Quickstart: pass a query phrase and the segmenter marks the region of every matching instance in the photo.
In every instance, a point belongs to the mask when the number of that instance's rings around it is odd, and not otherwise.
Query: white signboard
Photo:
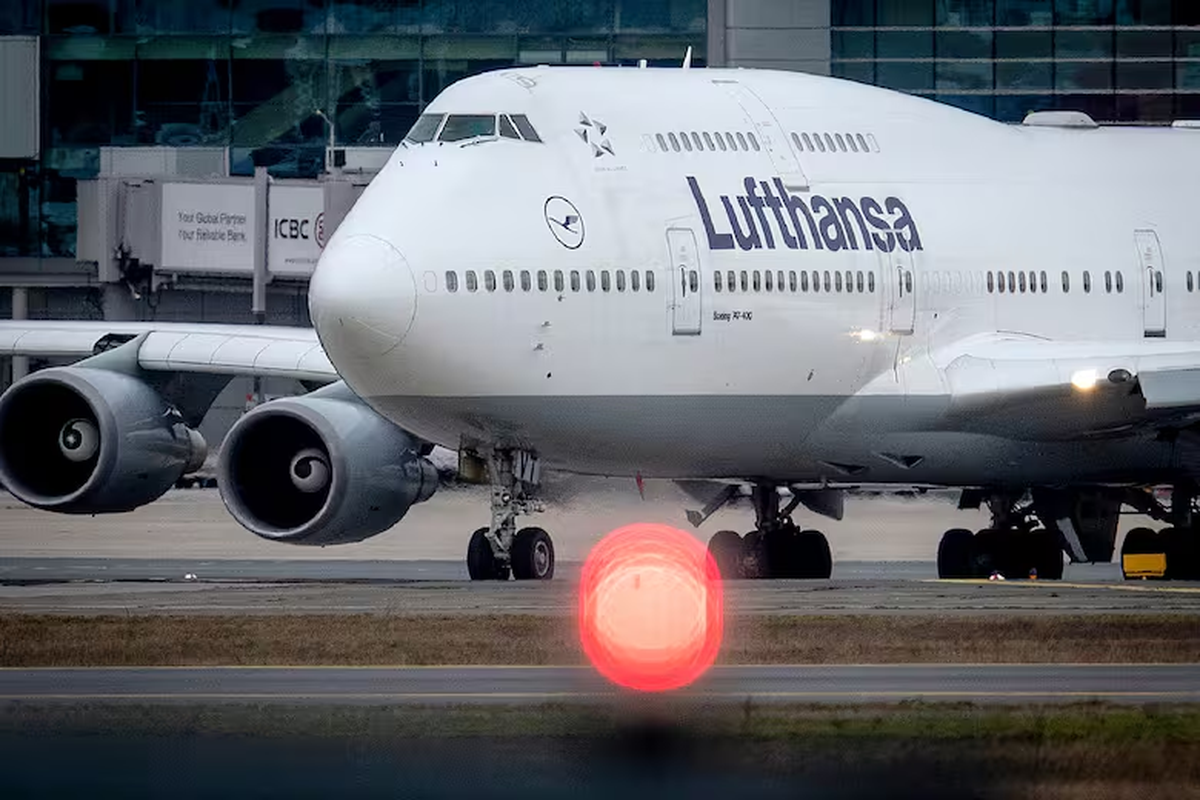
[[[271,223],[268,242],[268,269],[272,274],[292,276],[309,276],[313,273],[326,241],[324,222],[324,192],[321,186],[306,186],[275,184],[270,187],[269,208]]]
[[[257,227],[253,185],[167,183],[162,185],[162,269],[167,271],[252,273],[254,261],[254,232]]]

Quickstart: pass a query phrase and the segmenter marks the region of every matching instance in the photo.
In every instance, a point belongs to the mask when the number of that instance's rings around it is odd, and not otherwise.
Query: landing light
[[[1094,389],[1098,382],[1098,371],[1094,369],[1077,370],[1071,377],[1071,383],[1077,390],[1086,392]]]
[[[852,336],[860,341],[865,343],[874,342],[882,338],[882,334],[870,329],[861,329],[852,333]]]
[[[719,570],[704,545],[685,532],[665,525],[635,524],[613,531],[590,552],[582,571],[579,604],[580,637],[584,651],[598,671],[616,684],[644,692],[668,691],[693,683],[713,664],[721,643],[723,624],[723,595]]]

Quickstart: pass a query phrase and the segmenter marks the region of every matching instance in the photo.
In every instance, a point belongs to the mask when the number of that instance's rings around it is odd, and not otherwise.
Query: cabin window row
[[[985,275],[988,293],[1046,293],[1050,290],[1046,271],[1039,272],[990,271]],[[1103,288],[1106,293],[1125,293],[1125,281],[1123,272],[1118,270],[1103,272]],[[1086,270],[1082,272],[1082,292],[1091,294],[1093,287],[1093,279],[1090,271]],[[1064,270],[1061,274],[1061,287],[1063,293],[1069,293],[1071,289],[1071,274]],[[1155,278],[1157,291],[1162,292],[1162,272],[1157,272]],[[1191,275],[1189,274],[1189,291],[1191,291]]]
[[[718,270],[713,272],[713,286],[715,291],[742,292],[785,292],[819,292],[874,293],[876,289],[875,273],[859,271],[791,271],[730,270],[723,273]]]
[[[752,151],[757,152],[761,150],[761,145],[753,133],[733,132],[690,132],[680,131],[654,134],[659,148],[663,152],[670,150],[675,152],[710,151]]]
[[[499,285],[497,271],[485,270],[482,274],[482,287],[489,292],[495,292],[501,286],[506,293],[516,291],[518,283],[522,292],[533,292],[536,278],[536,289],[540,292],[554,291],[565,292],[569,283],[571,292],[581,292],[585,286],[587,291],[594,292],[598,288],[604,292],[626,292],[655,291],[655,275],[653,271],[621,270],[587,270],[555,271],[539,270],[535,274],[529,270],[504,270],[499,272]],[[475,270],[467,270],[464,274],[465,291],[474,292],[480,290],[480,280]],[[445,278],[447,291],[453,293],[459,290],[459,274],[454,271],[446,271]]]
[[[791,139],[797,150],[804,152],[851,152],[858,153],[879,152],[878,143],[873,134],[851,133],[845,133],[791,132]]]

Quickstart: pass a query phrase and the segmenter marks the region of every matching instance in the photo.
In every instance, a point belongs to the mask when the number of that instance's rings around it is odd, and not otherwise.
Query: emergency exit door
[[[671,308],[673,333],[677,335],[698,335],[701,330],[702,306],[702,285],[697,244],[692,229],[677,229],[667,230],[667,240],[670,257],[671,279]]]
[[[881,273],[880,277],[886,294],[886,306],[885,313],[887,329],[895,334],[911,334],[914,329],[916,303],[915,298],[916,282],[913,255],[898,248],[893,254],[878,250]]]
[[[1165,337],[1165,319],[1164,268],[1160,243],[1156,233],[1150,230],[1135,231],[1135,240],[1138,252],[1139,265],[1142,276],[1144,319],[1144,336],[1149,337]]]
[[[771,160],[776,172],[787,188],[797,190],[806,190],[810,185],[783,130],[774,114],[755,92],[736,80],[718,79],[713,82],[722,85],[739,105],[754,127],[758,141]]]

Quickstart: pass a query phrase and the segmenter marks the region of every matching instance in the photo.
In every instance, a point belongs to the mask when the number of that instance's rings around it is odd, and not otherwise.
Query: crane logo
[[[585,234],[584,221],[579,211],[571,202],[560,196],[553,196],[548,198],[544,206],[544,215],[548,228],[557,241],[568,249],[578,249],[583,243]]]

